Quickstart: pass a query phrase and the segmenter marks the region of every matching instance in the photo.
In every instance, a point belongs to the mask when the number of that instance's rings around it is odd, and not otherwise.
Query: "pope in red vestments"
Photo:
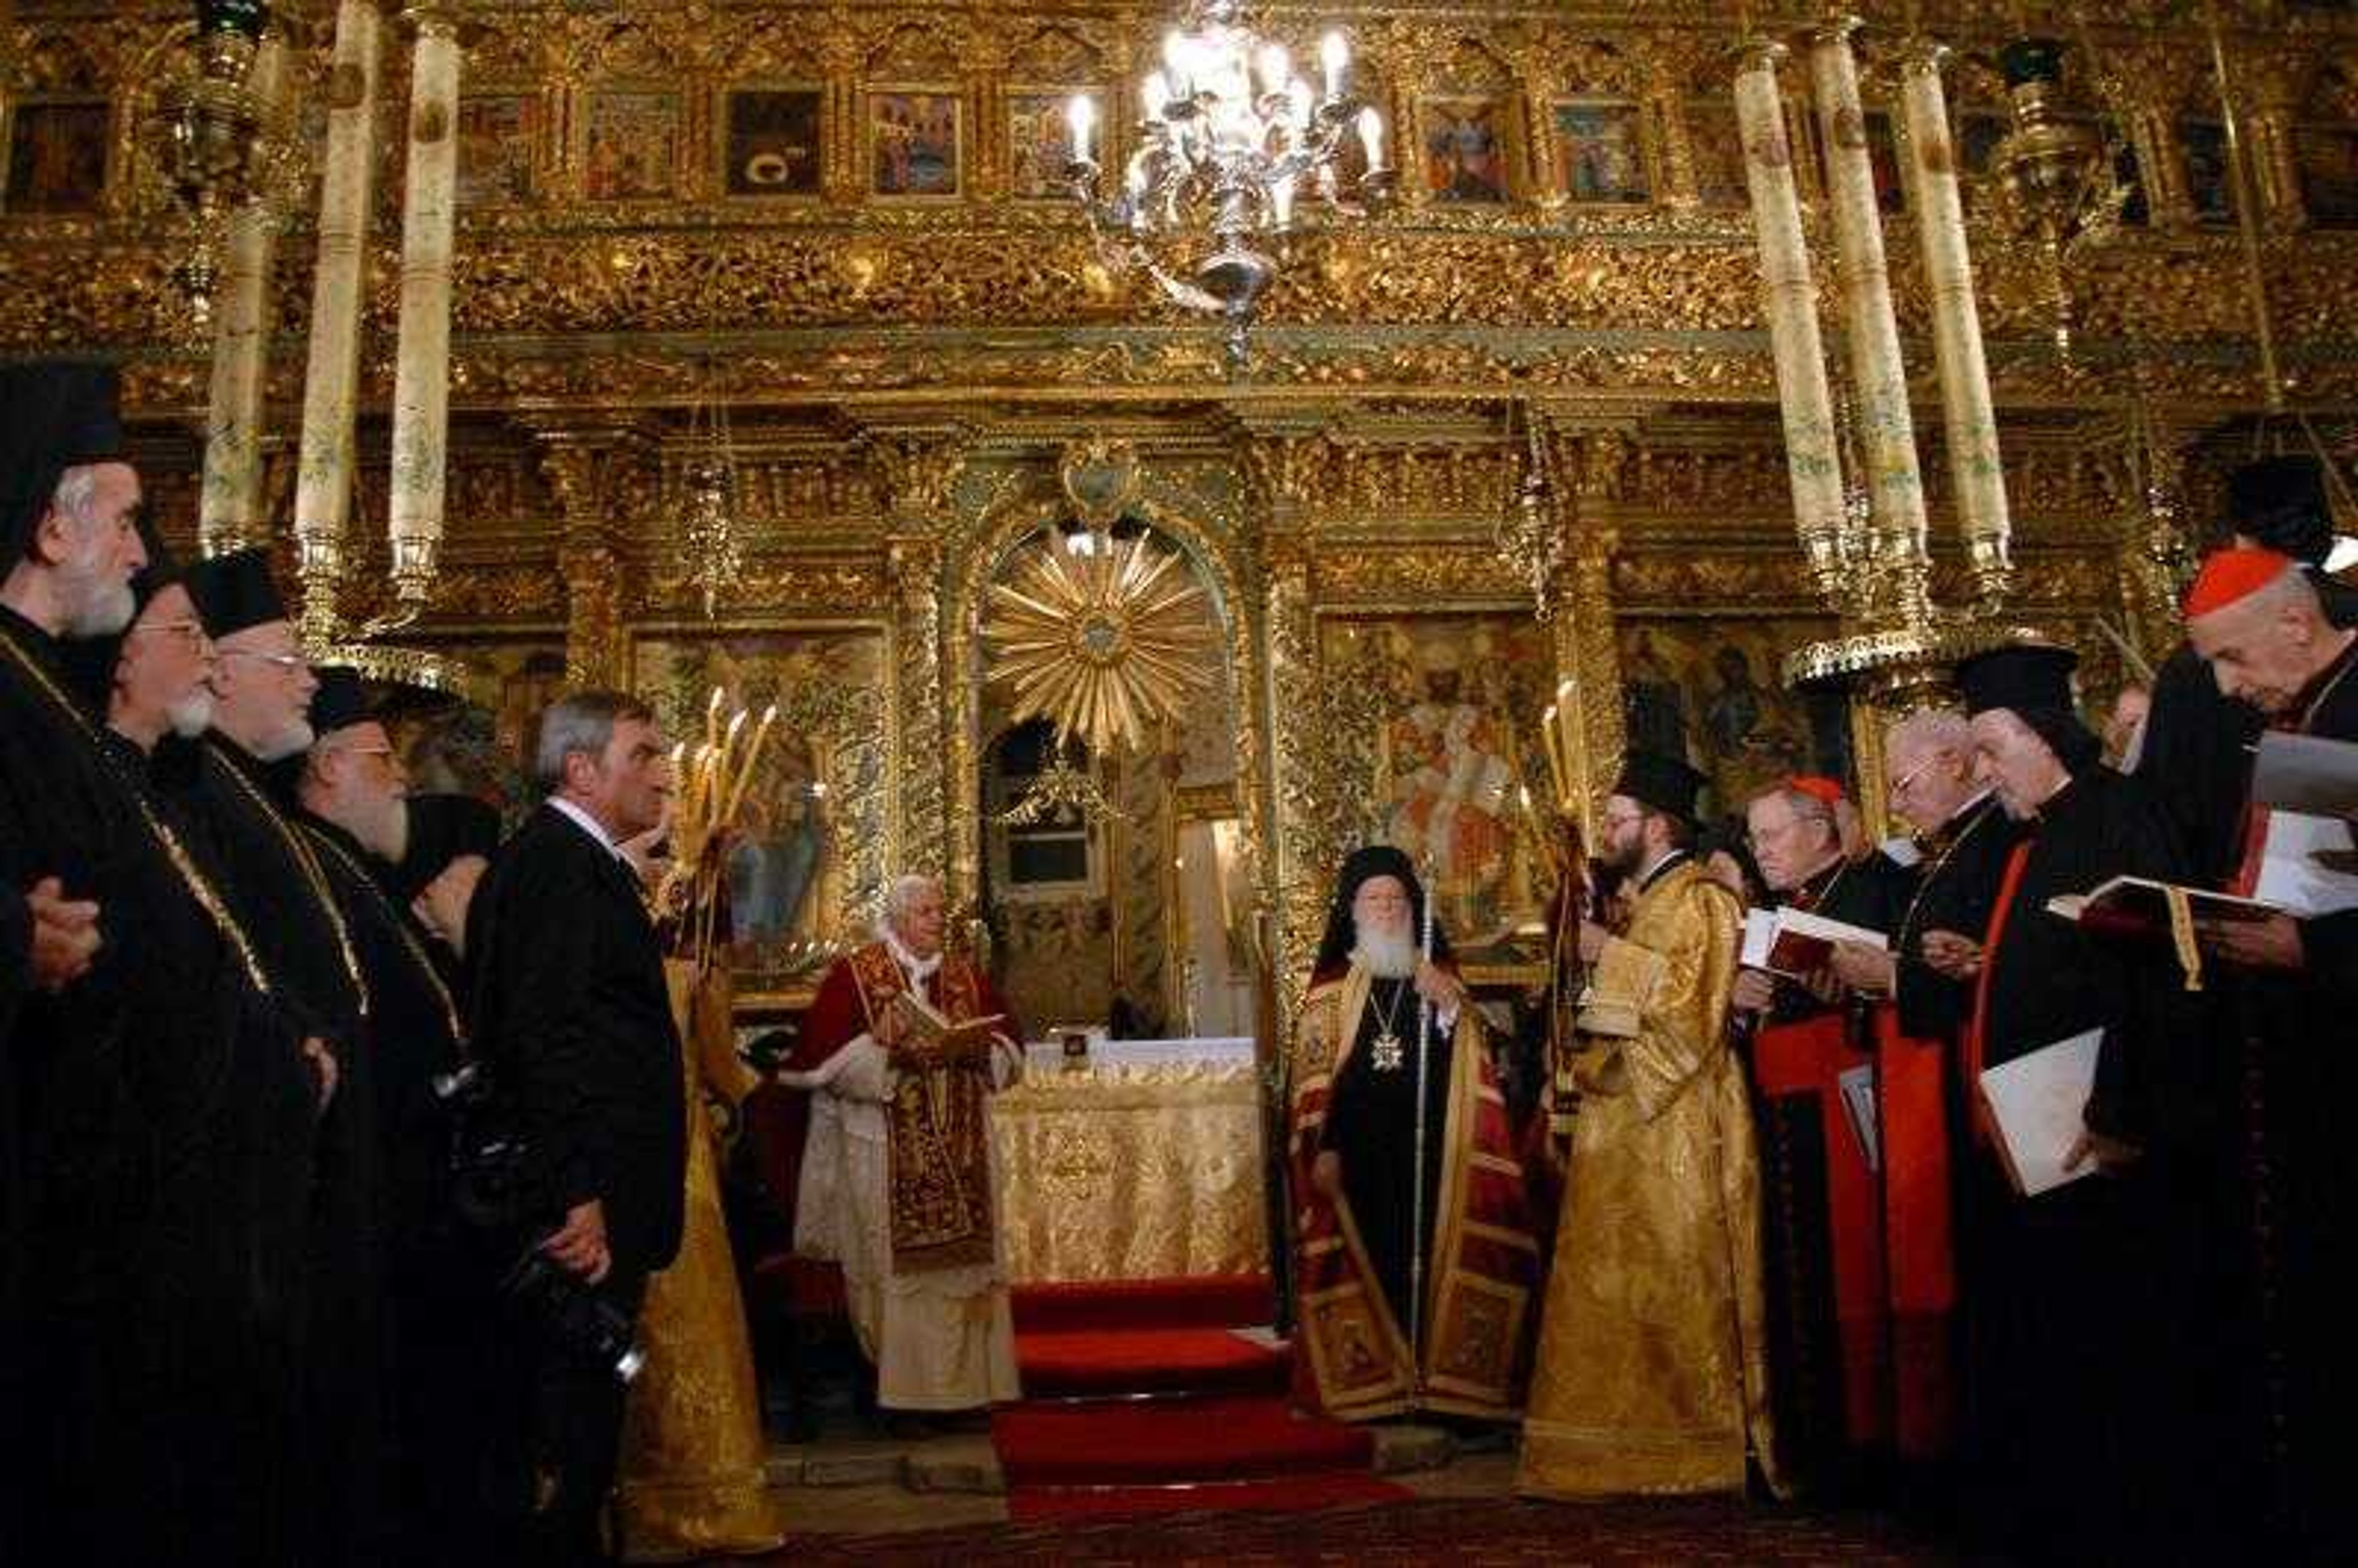
[[[900,879],[880,938],[837,961],[825,979],[781,1080],[815,1093],[796,1215],[797,1249],[841,1263],[856,1332],[877,1369],[880,1407],[916,1412],[968,1410],[1019,1397],[1006,1278],[1001,1261],[987,1098],[1021,1075],[1020,1029],[986,978],[966,958],[943,951],[943,892],[930,878]]]

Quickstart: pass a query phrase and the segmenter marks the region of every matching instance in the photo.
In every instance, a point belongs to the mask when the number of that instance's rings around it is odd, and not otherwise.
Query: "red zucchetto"
[[[2235,603],[2272,583],[2294,565],[2291,557],[2270,549],[2248,546],[2221,549],[2207,557],[2185,598],[2184,613],[2190,620],[2210,614]]]
[[[1784,782],[1785,789],[1813,796],[1832,810],[1845,798],[1845,792],[1839,782],[1822,775],[1797,775],[1787,778]]]

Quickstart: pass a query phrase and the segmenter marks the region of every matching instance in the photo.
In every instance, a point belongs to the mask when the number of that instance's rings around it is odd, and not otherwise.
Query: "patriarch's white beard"
[[[139,608],[132,587],[127,582],[118,581],[103,585],[93,585],[67,618],[65,631],[68,637],[75,640],[120,634],[131,624]]]
[[[210,691],[200,689],[167,706],[167,719],[172,733],[183,740],[196,740],[211,728],[213,715],[214,700]]]
[[[1364,924],[1355,924],[1357,941],[1350,958],[1379,979],[1404,979],[1415,974],[1420,956],[1415,943],[1406,930],[1369,931]]]

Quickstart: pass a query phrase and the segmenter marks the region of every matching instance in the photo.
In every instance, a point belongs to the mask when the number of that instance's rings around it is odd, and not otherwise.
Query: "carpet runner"
[[[994,1414],[992,1428],[1014,1518],[1021,1520],[1215,1510],[1287,1511],[1390,1501],[1411,1496],[1368,1472],[1374,1445],[1368,1432],[1293,1408],[1287,1398],[1290,1356],[1267,1332],[1273,1307],[1265,1276],[1026,1288],[1015,1294],[1016,1351],[1027,1400]]]

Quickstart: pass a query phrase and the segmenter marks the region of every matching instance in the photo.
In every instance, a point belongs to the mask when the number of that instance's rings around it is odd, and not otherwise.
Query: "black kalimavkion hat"
[[[257,546],[200,560],[188,568],[184,578],[208,634],[217,641],[255,626],[292,619],[272,575],[267,551]]]
[[[1614,792],[1637,801],[1650,808],[1692,824],[1696,821],[1696,798],[1706,782],[1704,775],[1681,759],[1652,752],[1638,751],[1627,753]]]
[[[1970,716],[1998,709],[2012,711],[2045,741],[2071,773],[2080,773],[2102,759],[2102,742],[2079,718],[2070,678],[2078,658],[2071,650],[2047,643],[2023,643],[1993,649],[1961,661],[1954,677]]]
[[[5,528],[5,560],[11,565],[29,553],[34,531],[68,468],[121,458],[123,447],[118,411],[119,377],[114,367],[83,362],[43,362],[0,367],[0,528]]]

